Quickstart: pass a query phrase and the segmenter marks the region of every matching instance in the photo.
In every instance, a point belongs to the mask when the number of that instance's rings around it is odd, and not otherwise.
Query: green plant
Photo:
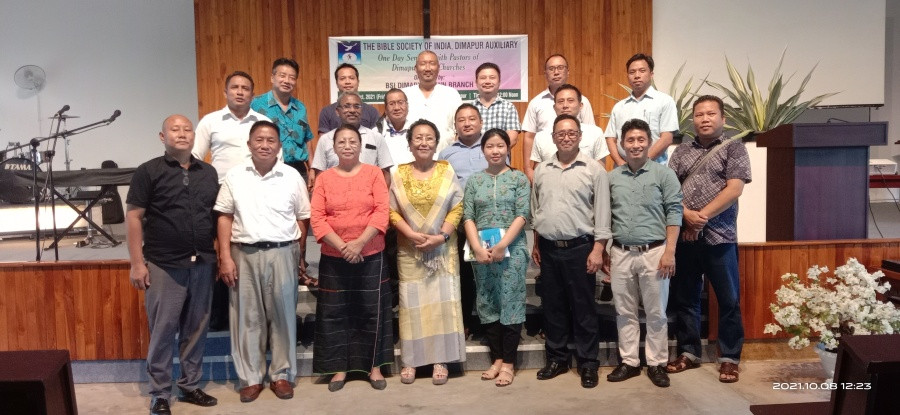
[[[803,80],[796,92],[782,102],[778,102],[786,93],[785,88],[792,76],[784,79],[781,69],[785,54],[785,49],[774,72],[765,95],[761,93],[756,82],[752,66],[748,65],[746,76],[742,76],[726,57],[726,63],[731,83],[731,88],[715,82],[706,80],[707,84],[725,94],[734,104],[725,101],[726,128],[739,130],[738,138],[753,132],[766,131],[780,125],[792,122],[806,110],[817,105],[825,99],[838,93],[826,93],[805,101],[799,100],[817,65],[812,68]]]

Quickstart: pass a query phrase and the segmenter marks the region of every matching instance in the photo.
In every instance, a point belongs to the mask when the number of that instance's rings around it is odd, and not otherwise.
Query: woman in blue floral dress
[[[510,168],[507,164],[510,140],[505,131],[498,129],[491,129],[486,132],[481,141],[481,147],[488,162],[488,168],[471,176],[466,185],[463,201],[466,236],[473,255],[476,286],[476,309],[485,330],[493,361],[491,367],[481,375],[483,380],[495,380],[496,386],[507,386],[513,382],[515,362],[522,324],[525,320],[526,283],[525,278],[529,261],[524,226],[530,211],[530,183],[523,172]],[[497,235],[500,229],[504,234],[492,247],[484,248],[480,236]]]

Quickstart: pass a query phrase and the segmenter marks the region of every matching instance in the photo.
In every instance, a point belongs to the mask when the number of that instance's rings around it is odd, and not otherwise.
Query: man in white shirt
[[[580,127],[582,134],[579,149],[590,158],[598,161],[602,164],[606,163],[604,159],[609,153],[604,136],[604,131],[595,125],[591,124],[581,123]],[[558,88],[554,97],[554,110],[557,115],[567,114],[575,117],[583,107],[581,92],[574,85],[564,84]],[[540,163],[551,159],[557,153],[557,147],[553,139],[551,130],[545,130],[540,132],[535,136],[530,158],[532,170]]]
[[[621,130],[625,122],[634,119],[640,119],[645,121],[650,125],[652,146],[649,150],[649,158],[661,164],[667,164],[668,156],[666,152],[672,143],[673,137],[673,132],[679,130],[676,105],[672,97],[656,90],[652,85],[654,62],[651,56],[639,53],[631,57],[626,64],[629,85],[632,89],[632,94],[615,104],[610,114],[610,119],[605,131],[606,140],[609,148],[618,150],[612,152],[612,157],[617,167],[625,164],[624,151],[621,146]]]
[[[338,100],[337,112],[342,124],[349,124],[358,128],[362,139],[362,146],[359,158],[361,162],[377,166],[383,170],[387,183],[390,183],[390,168],[394,165],[390,152],[383,136],[377,132],[361,125],[362,101],[358,94],[354,92],[345,92]],[[335,129],[323,134],[318,141],[311,166],[314,171],[309,180],[314,181],[315,176],[327,169],[338,165],[338,157],[334,150],[334,137]]]
[[[545,61],[544,72],[548,88],[536,95],[529,103],[522,123],[523,135],[524,156],[525,160],[530,160],[535,135],[540,131],[551,130],[554,121],[557,116],[553,107],[554,103],[554,96],[558,88],[562,85],[568,83],[569,67],[566,58],[560,54],[553,54]],[[583,105],[577,116],[577,118],[581,124],[595,124],[592,107],[587,97],[582,98]],[[525,172],[529,179],[533,179],[533,170],[530,163],[525,163]]]
[[[427,49],[418,55],[415,68],[419,83],[402,89],[407,96],[411,120],[425,119],[435,124],[440,133],[441,137],[451,137],[455,134],[453,128],[455,111],[462,103],[461,97],[456,89],[437,83],[440,66],[436,53]]]
[[[197,159],[204,160],[209,153],[211,157],[211,163],[216,170],[221,185],[228,170],[238,164],[250,158],[250,153],[246,144],[246,138],[252,125],[259,120],[271,121],[268,117],[250,108],[254,87],[254,83],[249,74],[241,71],[236,71],[226,77],[225,94],[227,105],[223,109],[209,113],[201,119],[196,128],[196,137],[192,153]]]
[[[408,117],[409,111],[408,101],[405,93],[401,89],[391,88],[386,94],[384,99],[385,111],[383,118],[377,125],[377,130],[384,138],[387,144],[394,165],[391,168],[392,173],[399,165],[414,162],[414,157],[409,148],[409,144],[407,140],[407,133],[413,121]]]
[[[298,171],[280,161],[277,156],[282,151],[278,126],[268,121],[253,123],[247,144],[252,156],[228,171],[213,209],[220,213],[217,226],[220,277],[230,288],[231,302],[230,321],[232,357],[240,383],[240,400],[245,403],[255,400],[262,390],[267,370],[266,345],[271,351],[271,362],[268,368],[271,389],[281,400],[293,397],[293,383],[297,375],[296,342],[296,309],[298,294],[298,272],[304,272],[303,261],[310,206],[306,185]]]

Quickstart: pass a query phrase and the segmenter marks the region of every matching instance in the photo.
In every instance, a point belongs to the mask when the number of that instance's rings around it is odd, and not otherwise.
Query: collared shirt
[[[453,168],[462,188],[464,188],[469,177],[473,174],[487,168],[488,164],[481,149],[481,139],[479,139],[469,147],[457,139],[451,143],[439,153],[438,160],[446,160]]]
[[[318,132],[322,134],[340,127],[342,123],[336,111],[337,105],[337,101],[323,108],[320,112],[319,117]],[[375,107],[364,102],[361,105],[361,112],[360,125],[364,126],[371,129],[375,128],[380,115]]]
[[[417,84],[401,89],[407,96],[409,111],[408,119],[415,120],[422,118],[434,123],[439,130],[442,141],[455,134],[454,116],[457,109],[463,103],[458,90],[438,83],[427,99]]]
[[[307,117],[307,110],[303,103],[296,98],[291,97],[286,111],[282,109],[273,92],[269,91],[265,94],[255,97],[251,103],[251,108],[266,115],[279,127],[283,158],[286,163],[294,163],[308,160],[309,156],[307,143],[312,140],[313,136]]]
[[[362,163],[371,164],[383,169],[388,168],[394,165],[390,152],[383,136],[375,131],[360,125],[359,130],[362,140],[359,159]],[[314,169],[321,171],[326,170],[339,164],[339,160],[337,155],[334,151],[334,137],[335,129],[322,135],[319,139],[311,166]]]
[[[680,127],[677,116],[677,110],[674,99],[666,94],[658,91],[652,85],[639,100],[632,95],[614,104],[605,132],[605,137],[615,137],[619,153],[624,158],[625,153],[621,145],[621,128],[626,122],[636,118],[646,121],[650,126],[652,138],[654,142],[660,137],[661,132],[671,132],[678,131]],[[664,152],[654,160],[665,165],[668,158],[667,154]]]
[[[536,167],[531,198],[531,210],[533,227],[541,237],[551,240],[568,240],[584,235],[592,235],[596,241],[608,239],[612,236],[610,226],[611,220],[608,176],[603,166],[579,152],[574,161],[563,169],[555,153],[551,159],[541,163]]]
[[[692,210],[699,210],[711,202],[725,187],[728,179],[739,179],[747,183],[751,183],[751,167],[748,153],[741,139],[723,141],[728,137],[722,136],[713,141],[708,147],[703,147],[697,139],[680,144],[673,153],[669,165],[675,172],[682,185],[685,207]],[[706,244],[736,243],[738,205],[737,200],[733,205],[718,215],[709,219],[701,234]],[[704,162],[690,178],[686,177],[693,166],[707,153],[721,144],[726,146],[716,151],[708,160]]]
[[[283,242],[300,239],[301,234],[297,221],[310,218],[310,203],[305,182],[296,170],[279,161],[263,176],[259,174],[251,160],[247,160],[229,171],[217,197],[214,209],[220,212],[234,215],[231,240],[234,243]]]
[[[413,121],[407,119],[401,130],[395,130],[389,120],[386,117],[382,122],[382,133],[392,159],[393,165],[390,170],[392,174],[396,170],[399,165],[405,164],[414,161],[414,157],[409,148],[409,144],[407,140],[407,132]]]
[[[239,121],[227,106],[222,109],[208,114],[201,119],[196,128],[194,146],[192,152],[193,156],[201,160],[211,153],[211,164],[217,171],[219,183],[223,181],[226,174],[231,168],[250,158],[250,152],[247,144],[249,137],[249,130],[255,122],[262,120],[270,121],[270,119],[251,108],[246,116]]]
[[[613,238],[620,243],[627,245],[639,245],[666,239],[666,226],[681,226],[683,213],[681,186],[673,170],[649,159],[644,165],[633,173],[627,164],[617,167],[609,173]]]
[[[579,145],[580,152],[595,160],[599,160],[609,155],[609,152],[603,131],[596,125],[582,123],[580,127],[582,131],[582,136]],[[531,160],[539,163],[548,160],[556,153],[557,149],[552,137],[552,129],[542,131],[536,134],[533,145],[531,155]]]
[[[521,126],[518,113],[514,105],[498,95],[489,107],[485,107],[481,102],[476,94],[476,96],[472,103],[480,112],[482,119],[482,134],[488,130],[494,128],[505,130],[520,130]]]
[[[526,113],[522,123],[522,130],[529,132],[535,133],[546,130],[552,130],[553,126],[553,122],[557,116],[554,107],[553,95],[549,91],[549,89],[545,89],[531,100],[526,110]],[[583,105],[577,117],[580,122],[584,124],[595,124],[594,116],[590,102],[586,96],[582,95],[582,101]]]
[[[126,204],[145,209],[143,229],[143,252],[146,260],[162,267],[191,268],[197,259],[207,263],[216,264],[214,242],[216,225],[213,211],[218,185],[216,171],[211,165],[192,157],[188,169],[184,169],[177,160],[166,154],[142,164],[135,170],[126,199]]]

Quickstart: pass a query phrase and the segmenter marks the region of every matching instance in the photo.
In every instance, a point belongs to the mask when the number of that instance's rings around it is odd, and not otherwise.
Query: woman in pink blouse
[[[337,129],[334,135],[334,149],[339,158],[339,165],[325,171],[317,177],[311,201],[312,209],[311,226],[317,241],[322,244],[319,271],[319,295],[316,309],[313,372],[324,375],[332,374],[328,389],[334,393],[343,387],[348,372],[366,372],[372,387],[380,390],[387,386],[379,367],[393,362],[393,348],[391,294],[384,254],[384,234],[388,225],[389,209],[388,189],[380,168],[360,162],[361,136],[355,127],[345,124]]]

